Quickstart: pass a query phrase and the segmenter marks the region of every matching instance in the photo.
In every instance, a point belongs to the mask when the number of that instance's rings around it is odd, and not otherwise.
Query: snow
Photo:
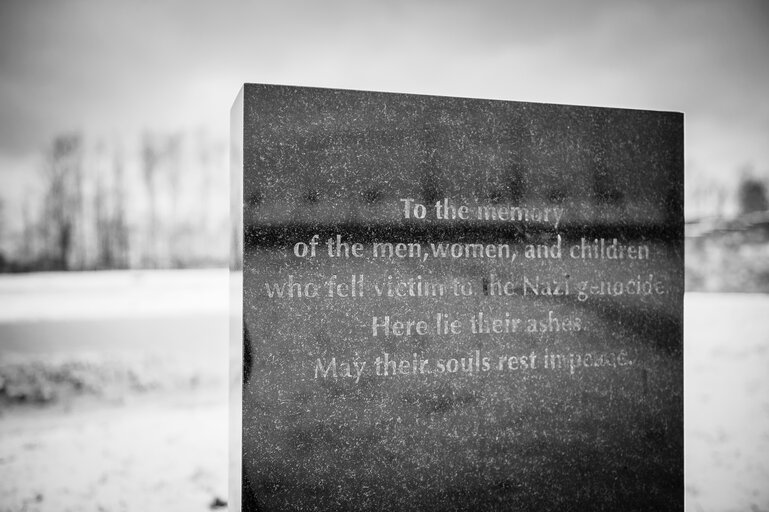
[[[224,269],[187,270],[63,272],[0,275],[0,323],[76,319],[163,317],[173,315],[205,313],[210,314],[226,314],[227,308],[228,271]]]

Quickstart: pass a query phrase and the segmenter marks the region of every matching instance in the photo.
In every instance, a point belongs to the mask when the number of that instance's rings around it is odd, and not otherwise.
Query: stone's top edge
[[[301,85],[289,84],[276,84],[247,82],[243,84],[239,90],[238,96],[245,94],[246,89],[257,88],[294,89],[312,91],[336,91],[341,92],[399,96],[409,96],[422,98],[449,99],[495,102],[508,103],[582,108],[589,109],[598,109],[656,113],[684,117],[686,112],[675,110],[666,110],[595,105],[575,103],[556,103],[541,101],[516,100],[505,98],[496,98],[461,96],[453,96],[442,94],[431,94],[415,92],[376,90]]]

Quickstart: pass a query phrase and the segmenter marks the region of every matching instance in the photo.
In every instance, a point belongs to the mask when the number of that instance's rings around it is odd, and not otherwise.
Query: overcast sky
[[[4,196],[18,194],[41,152],[56,134],[76,130],[95,135],[136,135],[142,130],[186,129],[202,125],[226,138],[229,107],[242,82],[260,82],[682,111],[686,114],[687,166],[694,171],[727,178],[747,163],[765,175],[769,170],[769,2],[627,2],[611,1],[573,2],[446,1],[352,1],[198,2],[187,0],[2,0],[0,7],[0,170]]]

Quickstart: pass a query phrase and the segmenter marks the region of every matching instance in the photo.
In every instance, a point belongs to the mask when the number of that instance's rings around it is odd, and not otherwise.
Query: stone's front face
[[[242,407],[243,510],[674,510],[683,508],[683,381],[682,362],[683,232],[683,119],[681,114],[248,84],[234,116],[242,121],[242,189],[244,372]]]

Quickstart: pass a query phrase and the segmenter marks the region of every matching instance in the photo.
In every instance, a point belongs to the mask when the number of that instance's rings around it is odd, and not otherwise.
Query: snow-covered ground
[[[58,375],[66,367],[87,385],[105,386],[104,393],[84,393],[79,384],[58,400],[42,400],[26,406],[3,404],[0,410],[0,511],[129,510],[198,511],[222,508],[227,498],[227,271],[208,271],[110,272],[87,274],[43,274],[0,277],[0,368],[31,369],[32,385],[40,385],[40,375]],[[685,336],[686,446],[686,509],[690,511],[769,511],[769,295],[688,294],[686,300]],[[107,389],[112,375],[123,375],[131,385]]]
[[[151,400],[137,401],[130,405],[90,407],[67,411],[57,408],[5,415],[0,422],[0,511],[205,511],[227,502],[227,413],[225,400],[196,403],[184,403],[155,397]]]
[[[0,401],[0,511],[201,511],[225,507],[227,497],[228,431],[227,393],[228,359],[227,324],[228,271],[224,270],[196,270],[188,271],[68,273],[0,276],[0,396],[5,402]]]
[[[224,269],[204,269],[206,270],[63,272],[0,275],[0,324],[16,322],[62,320],[80,320],[114,318],[139,318],[202,314],[226,315],[227,309],[227,287],[228,271]]]
[[[748,294],[688,294],[685,303],[685,470],[687,511],[769,511],[769,296]]]

